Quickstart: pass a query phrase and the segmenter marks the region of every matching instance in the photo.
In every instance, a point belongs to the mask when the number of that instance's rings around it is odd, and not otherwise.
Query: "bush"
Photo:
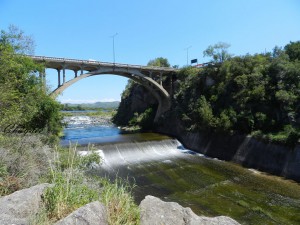
[[[144,130],[151,130],[153,127],[153,123],[155,115],[155,110],[154,112],[153,108],[148,108],[142,113],[141,114],[135,113],[133,118],[129,121],[129,125],[132,126],[136,126],[141,128]]]
[[[41,178],[45,176],[48,172],[49,166],[49,158],[51,158],[52,152],[50,148],[44,145],[41,141],[42,135],[20,134],[6,134],[0,133],[0,195],[6,195],[23,188],[26,188],[38,184]]]

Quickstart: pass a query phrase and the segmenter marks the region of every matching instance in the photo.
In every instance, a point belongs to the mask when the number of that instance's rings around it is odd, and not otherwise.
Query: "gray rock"
[[[80,208],[73,212],[65,218],[59,221],[54,225],[107,225],[107,217],[106,210],[105,206],[98,201],[97,201],[90,203]]]
[[[185,208],[174,202],[165,202],[156,197],[150,196],[146,196],[146,198],[142,201],[140,205],[141,213],[141,225],[162,225],[160,224],[169,225],[239,225],[239,223],[232,219],[228,217],[222,216],[212,218],[206,217],[202,217],[198,216],[189,208]]]
[[[40,184],[29,188],[18,191],[6,196],[0,198],[0,225],[25,225],[29,223],[30,216],[37,213],[39,210],[42,199],[42,195],[45,189],[51,185],[49,184]]]

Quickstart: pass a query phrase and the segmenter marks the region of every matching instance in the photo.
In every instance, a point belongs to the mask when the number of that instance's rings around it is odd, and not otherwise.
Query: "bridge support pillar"
[[[62,86],[61,85],[60,76],[60,69],[57,69],[58,75],[58,87]]]
[[[65,67],[63,67],[63,85],[65,82]]]
[[[77,77],[77,72],[79,71],[75,70],[74,69],[75,77],[76,79]]]
[[[159,77],[160,81],[160,85],[162,86],[162,72],[160,72],[160,79]]]
[[[46,75],[45,70],[41,71],[40,70],[39,75],[40,79],[44,90],[46,91]]]
[[[80,75],[84,74],[83,73],[83,67],[79,68],[81,69],[81,74]]]

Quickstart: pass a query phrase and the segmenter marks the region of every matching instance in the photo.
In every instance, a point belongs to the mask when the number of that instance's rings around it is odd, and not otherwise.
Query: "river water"
[[[224,215],[232,217],[242,224],[300,224],[300,185],[295,182],[249,169],[243,168],[239,165],[210,158],[186,149],[175,139],[154,133],[134,134],[121,134],[119,129],[105,120],[98,120],[94,118],[82,116],[76,116],[67,118],[68,125],[65,130],[65,137],[61,140],[61,145],[67,145],[71,142],[76,142],[82,146],[92,143],[95,149],[100,151],[103,159],[102,165],[93,171],[100,176],[107,176],[112,178],[116,176],[133,181],[136,185],[134,193],[137,204],[147,195],[152,195],[160,198],[165,201],[174,201],[186,207],[190,207],[197,215],[213,216]]]

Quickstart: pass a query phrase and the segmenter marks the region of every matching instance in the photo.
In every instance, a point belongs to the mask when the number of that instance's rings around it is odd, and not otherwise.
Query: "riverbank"
[[[111,182],[104,178],[88,176],[86,172],[90,169],[92,165],[101,163],[101,158],[89,147],[89,153],[84,156],[79,156],[75,145],[68,148],[62,148],[58,146],[51,148],[41,141],[43,135],[31,134],[4,134],[0,133],[0,151],[1,155],[0,162],[0,204],[1,224],[13,224],[49,225],[63,218],[75,210],[93,201],[99,200],[105,205],[107,214],[106,220],[111,224],[118,224],[118,220],[125,221],[125,224],[138,224],[139,218],[139,212],[138,207],[134,202],[131,192],[131,186],[121,180],[116,180]],[[22,191],[32,187],[39,193]],[[50,185],[38,185],[41,183],[50,183]],[[127,207],[119,208],[116,212],[115,209],[123,205]],[[92,225],[98,222],[93,221]],[[34,188],[40,186],[43,188]],[[16,200],[13,196],[17,196]]]
[[[146,197],[139,206],[134,203],[132,192],[132,186],[124,180],[119,178],[111,182],[103,178],[94,178],[90,173],[86,173],[91,167],[99,164],[101,160],[96,152],[90,149],[86,155],[82,156],[78,153],[76,146],[68,149],[59,148],[55,150],[50,148],[44,149],[42,153],[49,159],[45,161],[44,174],[40,174],[32,185],[28,184],[9,190],[11,192],[1,193],[0,204],[0,224],[29,224],[33,225],[68,224],[74,224],[74,221],[89,221],[88,224],[92,225],[101,222],[112,225],[119,224],[140,224],[145,225],[163,222],[161,223],[172,225],[174,221],[183,221],[177,224],[186,224],[186,221],[192,221],[195,223],[206,222],[206,224],[224,223],[237,225],[239,223],[227,217],[219,217],[213,218],[198,216],[192,212],[190,208],[184,208],[176,203],[168,203],[154,197]],[[18,149],[23,151],[23,155],[16,154],[27,161],[25,157],[32,157],[32,148],[38,151],[43,146],[37,143],[38,137],[33,137],[28,134],[25,136],[20,136],[25,139],[17,139],[15,144],[20,144]],[[1,142],[0,149],[3,157],[8,156],[7,152],[13,145],[5,145],[15,136],[7,137],[1,136],[1,140],[6,137],[6,142]],[[18,164],[19,170],[31,174],[34,168],[23,168],[22,164]],[[0,169],[11,167],[12,162],[10,161]],[[36,153],[34,159],[38,160],[42,160]],[[52,184],[39,184],[42,178],[42,182],[49,182]],[[22,145],[23,140],[27,140],[27,145]],[[158,203],[163,207],[157,208]],[[0,187],[4,184],[0,181]],[[124,142],[123,145],[129,145]]]
[[[91,202],[75,210],[65,217],[58,221],[53,223],[44,219],[41,215],[40,205],[43,205],[43,194],[53,185],[47,184],[41,184],[36,186],[16,192],[8,196],[0,198],[0,211],[1,215],[0,220],[0,224],[19,224],[28,225],[26,224],[48,225],[52,224],[57,225],[72,225],[76,224],[95,225],[151,225],[155,224],[176,225],[202,224],[211,225],[220,224],[235,225],[239,225],[239,223],[228,217],[220,216],[212,218],[208,217],[198,216],[192,212],[191,208],[185,208],[174,202],[165,202],[153,196],[147,196],[141,203],[139,207],[141,214],[137,220],[129,221],[120,220],[116,221],[111,221],[109,217],[110,209],[105,206],[102,202],[98,201]]]
[[[156,131],[163,134],[169,135],[176,138],[187,148],[213,158],[216,158],[237,163],[245,167],[256,169],[260,171],[280,176],[300,182],[300,146],[299,144],[294,147],[290,147],[286,146],[262,141],[250,136],[242,135],[231,135],[197,132],[187,132],[181,124],[181,121],[175,118],[165,120],[157,126]]]

